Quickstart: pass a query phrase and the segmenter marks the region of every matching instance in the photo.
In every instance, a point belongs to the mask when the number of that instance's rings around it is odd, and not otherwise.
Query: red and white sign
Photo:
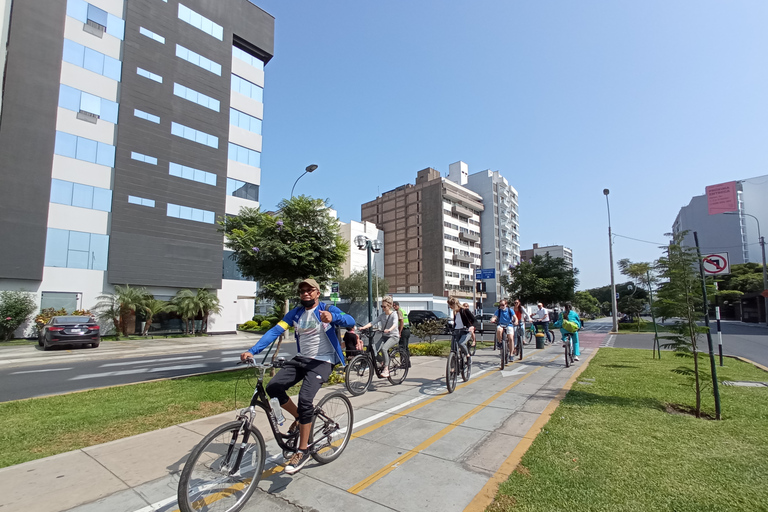
[[[737,191],[736,181],[729,182],[705,187],[708,205],[708,211],[709,215],[735,211],[738,211]]]
[[[728,257],[728,252],[724,253],[720,253],[710,254],[703,257],[703,268],[706,275],[723,275],[730,274],[730,267]]]

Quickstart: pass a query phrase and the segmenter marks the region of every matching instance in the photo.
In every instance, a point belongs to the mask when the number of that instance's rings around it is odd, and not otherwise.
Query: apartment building
[[[480,215],[484,209],[482,198],[477,194],[441,176],[439,171],[427,167],[417,173],[415,184],[407,184],[385,193],[361,207],[361,217],[363,221],[371,222],[384,232],[384,277],[388,280],[391,293],[424,293],[439,296],[456,295],[470,300],[473,293],[473,269],[479,266],[481,254],[480,243]]]
[[[0,131],[0,175],[3,184],[0,193],[0,289],[22,289],[36,293],[41,307],[90,308],[97,296],[119,285],[144,286],[158,298],[167,299],[183,288],[217,289],[224,311],[211,321],[210,331],[229,331],[252,315],[256,283],[243,280],[229,258],[216,222],[226,214],[236,214],[241,206],[258,207],[261,166],[264,68],[273,56],[274,18],[247,0],[15,0],[11,6]]]
[[[521,255],[520,256],[522,261],[529,261],[535,256],[543,256],[547,254],[552,258],[562,258],[571,269],[573,268],[573,259],[572,250],[562,245],[552,245],[540,247],[538,243],[534,243],[532,248],[521,251]]]
[[[481,298],[484,309],[488,309],[506,295],[502,288],[500,276],[520,261],[518,198],[517,192],[499,172],[487,170],[471,174],[466,163],[460,161],[449,165],[448,179],[477,194],[482,198],[484,208],[480,215],[482,258],[480,267],[484,269],[495,269],[495,278],[485,279],[486,295]]]

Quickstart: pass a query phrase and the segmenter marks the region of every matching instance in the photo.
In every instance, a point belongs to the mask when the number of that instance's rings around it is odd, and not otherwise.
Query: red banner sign
[[[739,210],[738,209],[737,192],[736,181],[729,182],[705,187],[708,204],[708,211],[709,215],[735,211]]]

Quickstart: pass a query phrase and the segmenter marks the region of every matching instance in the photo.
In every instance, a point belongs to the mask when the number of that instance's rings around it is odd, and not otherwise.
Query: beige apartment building
[[[384,232],[384,276],[389,283],[390,293],[425,293],[441,296],[452,295],[471,299],[474,285],[473,275],[474,269],[479,267],[481,259],[480,214],[484,209],[482,196],[440,176],[440,172],[430,167],[418,172],[415,184],[407,184],[385,193],[361,207],[361,221],[373,223]]]

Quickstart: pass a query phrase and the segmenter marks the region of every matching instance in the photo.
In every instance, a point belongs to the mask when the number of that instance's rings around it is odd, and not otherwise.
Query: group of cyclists
[[[355,320],[335,306],[319,301],[321,290],[315,279],[305,279],[299,284],[298,291],[301,304],[290,311],[249,350],[241,354],[240,359],[245,362],[269,346],[290,327],[294,328],[297,346],[297,355],[283,366],[265,388],[269,396],[277,399],[281,407],[295,418],[289,428],[289,433],[299,431],[299,440],[296,451],[285,466],[285,472],[290,475],[298,472],[310,458],[307,452],[315,397],[322,384],[326,382],[336,364],[345,365],[344,349],[336,333],[337,326],[352,332],[355,339],[345,336],[345,347],[360,350],[362,344],[354,333]],[[542,326],[547,333],[549,325],[549,314],[540,302],[536,312],[530,315],[517,299],[510,308],[507,299],[502,299],[490,321],[497,324],[496,343],[506,334],[510,347],[516,347],[510,354],[510,359],[517,355],[516,330],[521,334],[526,322],[533,322],[534,326]],[[383,312],[376,320],[361,327],[362,330],[377,326],[382,331],[382,339],[379,346],[384,358],[383,378],[388,376],[388,349],[399,342],[404,329],[402,313],[390,297],[385,297],[382,303]],[[472,365],[468,342],[474,341],[475,316],[468,307],[452,296],[447,303],[453,313],[454,327],[451,344],[457,343],[468,366]],[[575,322],[581,328],[579,317],[568,302],[554,325],[561,328],[564,340],[566,334],[562,321]],[[301,381],[301,388],[296,402],[287,394],[287,390]],[[573,337],[575,361],[579,359],[578,333],[567,331]],[[409,365],[409,357],[404,359]]]

